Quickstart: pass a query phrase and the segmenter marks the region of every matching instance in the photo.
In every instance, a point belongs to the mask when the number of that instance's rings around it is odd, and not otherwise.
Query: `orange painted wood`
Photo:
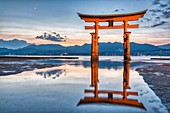
[[[122,21],[126,20],[131,21],[137,20],[142,17],[143,17],[147,10],[145,10],[143,11],[130,13],[124,14],[113,14],[99,15],[86,14],[82,14],[78,13],[79,17],[85,21],[86,22],[97,22],[95,21],[102,22],[108,22],[109,20],[116,21]]]
[[[124,60],[131,60],[130,55],[130,33],[132,32],[124,32]]]
[[[110,20],[109,23],[109,25],[107,26],[112,27],[113,25],[113,20]]]
[[[119,91],[105,90],[99,90],[98,93],[102,94],[106,94],[110,93],[115,94],[119,94],[123,95],[123,91]],[[133,95],[138,96],[138,92],[127,92],[127,95]],[[87,89],[83,92],[86,93],[94,93],[96,91],[94,90],[87,90]]]
[[[112,26],[100,26],[99,24],[98,29],[120,29],[124,28],[124,24],[120,25]],[[138,28],[139,26],[139,24],[136,24],[130,25],[128,23],[127,28]],[[85,26],[85,29],[88,30],[95,29],[95,26]]]
[[[124,105],[133,106],[145,109],[145,108],[141,102],[140,104],[137,100],[129,99],[114,98],[110,99],[102,97],[97,98],[89,97],[85,97],[84,99],[80,100],[79,105],[81,104],[85,104],[98,103],[104,103],[115,104],[119,104]]]

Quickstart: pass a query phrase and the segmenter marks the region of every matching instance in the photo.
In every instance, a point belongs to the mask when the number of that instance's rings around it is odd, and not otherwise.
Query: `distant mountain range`
[[[162,45],[158,46],[159,48],[164,49],[170,49],[170,44],[164,44],[166,45]]]
[[[39,45],[29,44],[25,41],[21,40],[14,39],[9,41],[0,40],[0,55],[61,55],[65,53],[66,53],[69,55],[90,55],[91,53],[91,44],[85,44],[81,46],[76,46],[78,45],[73,46],[65,47],[61,45],[57,44],[43,44]],[[131,43],[131,55],[137,56],[146,55],[157,55],[170,56],[170,44],[169,44],[158,46],[153,45],[149,44],[140,44],[132,42]],[[123,44],[119,42],[115,42],[113,43],[110,42],[106,43],[99,43],[99,55],[123,55]]]
[[[0,39],[0,48],[14,49],[17,49],[25,47],[29,45],[30,45],[30,44],[23,40],[21,40],[15,39],[6,41],[2,39]]]

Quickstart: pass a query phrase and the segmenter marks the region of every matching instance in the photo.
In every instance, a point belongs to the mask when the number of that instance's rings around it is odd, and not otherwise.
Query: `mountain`
[[[158,46],[159,48],[164,49],[170,49],[170,44],[164,44],[166,45],[162,45]]]
[[[89,52],[91,55],[91,44],[85,44],[81,46],[75,45],[77,46],[71,46],[64,48],[67,50],[65,50],[68,54],[72,55],[70,54],[79,55],[89,55]]]
[[[131,44],[131,51],[149,51],[156,50],[160,50],[160,48],[156,46],[149,44],[140,44],[132,42],[131,42],[130,46]]]
[[[65,47],[61,45],[57,44],[45,44],[37,45],[31,44],[25,47],[13,50],[12,49],[0,48],[0,55],[10,55],[8,54],[15,55],[60,55],[65,53],[65,52],[69,55],[90,55],[91,53],[91,44],[85,44],[81,46],[76,45],[74,46]],[[130,43],[131,47],[131,55],[137,56],[144,55],[159,55],[170,56],[170,49],[163,49],[158,46],[156,46],[149,44],[140,44],[132,42]],[[123,55],[124,53],[123,44],[119,42],[115,42],[113,43],[109,42],[107,43],[99,43],[99,55]],[[160,47],[164,47],[163,45]]]
[[[62,46],[58,44],[46,44],[36,45],[32,44],[28,46],[20,49],[15,50],[12,52],[18,55],[20,54],[24,55],[28,55],[26,54],[31,55],[51,55],[55,54],[54,55],[63,53],[65,47]]]
[[[25,42],[27,41],[15,39],[6,41],[7,40],[0,39],[0,48],[14,49],[22,48],[25,47],[29,45],[29,43]]]
[[[0,48],[0,54],[3,55],[4,54],[5,56],[8,52],[8,55],[12,50],[5,48]]]

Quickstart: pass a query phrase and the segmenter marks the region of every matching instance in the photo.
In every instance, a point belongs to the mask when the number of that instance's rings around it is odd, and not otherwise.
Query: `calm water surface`
[[[99,62],[95,61],[91,63],[89,57],[81,57],[77,60],[49,60],[31,61],[38,63],[48,63],[57,64],[59,65],[51,68],[37,69],[33,71],[27,71],[19,74],[6,76],[0,76],[0,111],[3,113],[69,113],[133,113],[168,113],[158,97],[155,94],[149,87],[147,83],[143,79],[135,70],[137,67],[142,66],[148,65],[149,64],[139,62],[141,61],[150,62],[149,57],[132,57],[132,62],[123,62],[122,57],[101,57]]]

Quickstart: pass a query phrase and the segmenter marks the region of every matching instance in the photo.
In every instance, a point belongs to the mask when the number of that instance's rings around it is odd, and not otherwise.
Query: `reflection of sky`
[[[132,112],[151,113],[155,111],[155,109],[159,113],[163,112],[167,112],[164,107],[154,93],[149,89],[148,85],[144,82],[142,77],[140,76],[139,76],[138,72],[131,68],[130,71],[130,77],[128,81],[129,81],[130,85],[130,89],[127,89],[127,92],[138,92],[138,95],[135,96],[131,95],[127,96],[127,99],[137,100],[138,102],[143,104],[146,110],[135,107],[126,107],[129,105],[123,105],[125,106],[120,105],[116,105],[116,107],[113,103],[113,108],[110,109],[115,109],[114,112],[119,111],[121,113],[123,112],[118,108],[121,107],[128,112]],[[91,81],[91,71],[90,73],[91,68],[92,67],[88,66],[87,67],[83,65],[85,63],[81,63],[81,65],[74,65],[73,61],[72,60],[72,65],[64,65],[57,67],[42,69],[40,69],[42,73],[42,71],[48,72],[56,70],[65,70],[64,74],[60,75],[56,82],[58,84],[64,84],[64,87],[62,87],[63,90],[65,86],[72,84],[80,84],[76,87],[80,86],[81,88],[81,84],[87,84],[89,85],[85,87],[87,88],[82,88],[82,93],[84,93],[84,90],[89,89],[94,89],[94,87],[90,87]],[[110,70],[110,67],[107,62],[108,61],[102,61],[107,63],[102,63],[103,67],[105,64],[105,68],[100,67],[98,71],[99,71],[98,78],[98,85],[99,90],[119,91],[123,91],[123,74],[124,68],[122,64],[122,62],[118,62],[121,64],[113,66]],[[113,112],[113,111],[106,110],[106,106],[107,108],[109,104],[105,106],[106,105],[95,104],[95,106],[99,107],[103,110],[103,109],[109,113],[109,112]],[[113,94],[113,98],[122,98],[122,95]],[[86,105],[85,103],[84,107],[93,108],[94,106],[93,104]],[[107,94],[100,94],[99,97],[107,97]],[[93,97],[93,95],[89,94],[83,94],[87,97]],[[78,106],[75,110],[77,109],[81,109],[82,106]],[[69,90],[65,91],[70,94],[71,94]],[[93,111],[94,113],[97,112],[91,109],[91,113]],[[71,103],[70,99],[67,103]],[[74,90],[74,87],[70,88]],[[137,66],[135,67],[139,66],[141,65],[135,65]],[[82,95],[82,97],[80,99],[84,97]],[[79,103],[75,103],[73,104],[77,104]],[[64,90],[60,91],[63,92],[63,91]],[[62,97],[63,96],[59,97],[62,98]],[[104,108],[102,108],[103,105]],[[119,68],[116,67],[118,66]],[[83,111],[78,111],[81,112]]]
[[[54,32],[52,31],[59,33],[62,37],[66,36],[68,37],[67,41],[67,45],[76,44],[90,43],[89,35],[90,31],[85,31],[84,28],[85,23],[77,16],[77,12],[84,13],[100,14],[117,13],[125,13],[141,11],[149,8],[151,10],[159,9],[162,11],[158,13],[154,12],[157,16],[152,16],[153,11],[148,11],[144,19],[140,21],[141,28],[134,30],[133,29],[131,42],[132,41],[143,43],[151,43],[156,44],[167,43],[169,36],[170,38],[168,23],[170,18],[167,16],[169,13],[169,4],[166,0],[162,0],[158,4],[152,5],[152,0],[129,0],[131,1],[123,0],[84,0],[86,1],[80,0],[41,0],[0,0],[0,7],[0,38],[7,39],[19,38],[20,39],[27,40],[28,42],[41,43],[54,43],[54,42],[39,40],[41,39],[35,39],[36,36],[41,34],[45,32]],[[122,42],[122,30],[104,30],[99,33],[101,42],[106,41],[104,42],[112,41],[110,42],[118,41]],[[167,15],[162,16],[163,12],[167,12]],[[163,22],[167,22],[160,26],[159,24]],[[167,6],[163,5],[167,3]],[[160,16],[160,19],[156,18]],[[60,44],[65,44],[61,42]],[[160,0],[153,0],[158,1]]]
[[[91,61],[87,60],[65,60],[67,61],[61,60],[42,60],[38,61],[34,61],[38,63],[55,64],[61,64],[58,66],[64,66],[65,64],[67,65],[80,67],[78,66],[84,66],[82,67],[87,68],[91,67]],[[123,63],[120,59],[120,61],[115,61],[115,59],[114,58],[116,57],[113,57],[109,60],[110,59],[103,59],[102,61],[102,57],[100,62],[99,60],[99,63],[98,68],[101,69],[122,69],[124,64]],[[144,59],[140,60],[139,60],[131,62],[131,68],[133,68],[133,69],[139,66],[146,65],[146,62],[150,63],[149,62],[148,60],[142,60]],[[111,59],[113,58],[114,60]],[[144,62],[139,62],[142,61]],[[166,63],[165,60],[164,62]]]
[[[91,66],[85,64],[90,62],[87,58],[83,64],[83,59],[81,62],[77,62],[77,60],[73,60],[69,62],[63,61],[58,62],[53,59],[53,62],[60,65],[51,68],[37,69],[31,71],[23,72],[19,74],[10,76],[1,76],[0,79],[0,96],[1,94],[0,108],[4,108],[7,112],[24,112],[28,110],[31,112],[36,112],[40,111],[45,112],[58,112],[67,113],[71,111],[77,113],[91,112],[96,113],[103,113],[107,111],[107,113],[119,112],[121,113],[125,111],[128,112],[134,113],[138,112],[143,113],[155,113],[153,112],[162,113],[167,113],[159,98],[155,94],[149,87],[145,82],[141,76],[131,67],[130,74],[130,87],[132,88],[127,91],[136,91],[140,94],[137,96],[128,96],[128,99],[136,99],[140,102],[145,105],[146,110],[128,106],[110,105],[104,105],[106,104],[100,105],[99,104],[93,105],[88,105],[76,107],[80,99],[83,98],[85,89],[93,89],[93,87],[90,87],[91,81]],[[111,65],[110,65],[108,60],[102,60],[106,57],[102,57],[101,59],[103,63],[98,65],[103,67],[99,67],[99,88],[104,90],[108,90],[123,91],[123,71],[124,67],[122,62],[118,62],[110,61]],[[37,73],[41,73],[52,74],[45,79],[41,76],[37,76]],[[55,75],[62,70],[65,70],[55,79],[51,79],[53,74]],[[48,63],[47,59],[44,63]],[[133,63],[130,65],[133,66]],[[120,57],[117,58],[120,59]],[[49,62],[52,63],[52,61]],[[110,66],[112,65],[116,66]]]
[[[93,89],[90,87],[91,79],[91,67],[85,67],[82,65],[60,65],[55,67],[42,69],[36,69],[38,70],[24,72],[16,75],[10,76],[2,76],[0,80],[0,85],[1,85],[0,89],[1,91],[0,95],[2,101],[0,101],[1,107],[7,106],[11,105],[6,110],[7,112],[14,109],[15,107],[15,111],[27,111],[29,107],[32,109],[28,112],[33,112],[37,111],[42,110],[42,112],[59,112],[66,113],[69,111],[73,111],[76,113],[90,112],[97,113],[101,113],[105,112],[110,113],[116,112],[123,113],[126,111],[130,113],[140,112],[141,113],[151,113],[156,111],[159,113],[166,113],[166,111],[160,100],[144,81],[142,77],[133,69],[130,70],[130,87],[132,88],[127,91],[136,91],[140,94],[136,97],[132,96],[128,96],[128,99],[136,99],[140,102],[145,105],[146,110],[141,109],[133,107],[126,106],[112,105],[102,105],[98,104],[94,105],[76,106],[81,98],[83,98],[85,89]],[[99,88],[107,90],[123,91],[123,67],[118,69],[113,69],[115,68],[110,69],[106,67],[107,68],[99,68]],[[56,70],[61,70],[65,69],[65,71],[56,79],[44,79],[43,77],[35,75],[38,72],[48,72]],[[25,105],[21,107],[16,108],[16,105]],[[2,104],[5,99],[8,103]],[[108,63],[103,63],[106,65]]]

